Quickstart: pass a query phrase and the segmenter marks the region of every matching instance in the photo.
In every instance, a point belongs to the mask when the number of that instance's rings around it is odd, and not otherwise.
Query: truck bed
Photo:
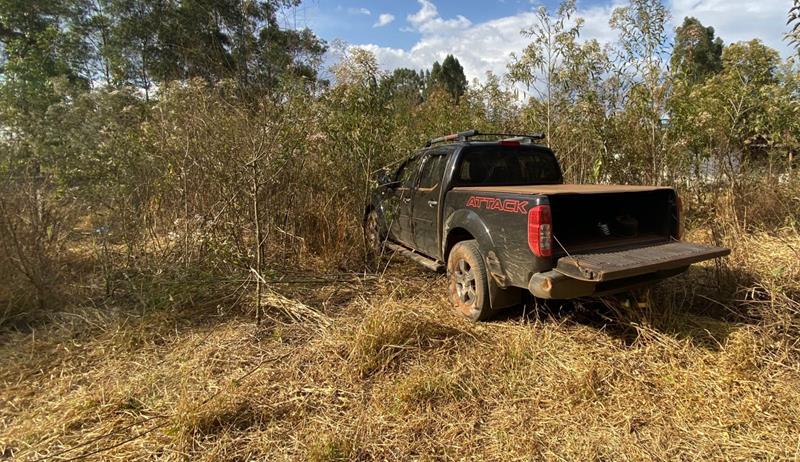
[[[655,186],[615,185],[546,184],[538,185],[456,187],[454,191],[482,196],[507,195],[513,196],[546,197],[552,213],[554,242],[553,247],[554,256],[595,251],[602,249],[621,249],[669,242],[677,233],[676,197],[672,188]]]

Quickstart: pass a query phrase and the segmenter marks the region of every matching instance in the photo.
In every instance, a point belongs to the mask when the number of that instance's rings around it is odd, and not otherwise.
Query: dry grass
[[[279,308],[269,322],[257,330],[248,318],[227,309],[145,310],[78,308],[60,314],[32,332],[3,333],[0,348],[0,453],[23,460],[61,460],[90,455],[97,459],[302,460],[616,460],[797,459],[800,455],[800,370],[796,331],[800,269],[791,249],[800,247],[798,238],[753,235],[736,241],[730,266],[717,271],[713,265],[694,270],[656,289],[647,310],[610,310],[597,302],[512,313],[494,322],[474,325],[460,320],[449,311],[442,279],[403,265],[393,265],[383,280],[333,284],[274,286],[277,295],[266,302]],[[300,322],[286,315],[299,306]]]

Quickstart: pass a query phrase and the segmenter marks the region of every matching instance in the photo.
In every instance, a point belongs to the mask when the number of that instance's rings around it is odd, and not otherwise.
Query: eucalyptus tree
[[[675,43],[670,61],[671,90],[667,104],[670,117],[670,131],[680,145],[674,154],[676,167],[693,176],[694,181],[686,183],[686,187],[696,190],[698,204],[702,200],[698,186],[702,184],[703,170],[708,161],[709,155],[707,148],[707,133],[699,133],[696,126],[686,115],[695,111],[697,102],[694,93],[697,86],[702,84],[722,71],[722,54],[724,46],[721,38],[715,36],[714,27],[706,27],[696,18],[686,17],[675,33]]]
[[[758,40],[729,44],[722,53],[722,71],[702,83],[694,86],[689,94],[687,103],[675,106],[674,114],[675,124],[682,128],[681,138],[692,142],[700,151],[701,160],[711,159],[715,174],[722,175],[731,183],[736,183],[745,166],[749,169],[757,168],[758,164],[768,165],[774,145],[796,144],[797,127],[790,115],[799,109],[789,80],[794,71],[781,75],[780,57],[777,51],[766,46]]]
[[[482,126],[489,130],[502,133],[512,133],[521,129],[518,118],[519,110],[517,95],[493,72],[487,71],[484,83],[475,80],[473,87],[475,94],[475,98],[482,102],[480,115],[484,122]]]
[[[381,79],[380,84],[382,90],[388,98],[403,100],[411,104],[418,104],[422,102],[425,86],[424,78],[417,71],[407,68],[397,68],[390,74]]]
[[[786,35],[787,40],[800,51],[800,0],[794,0],[793,5],[789,10],[787,24],[791,26],[790,31]]]
[[[714,27],[706,27],[697,19],[693,17],[685,17],[682,25],[675,30],[675,41],[670,62],[672,72],[684,76],[684,79],[691,83],[699,82],[720,71],[722,67],[722,58],[723,42],[719,37],[715,37]]]
[[[20,130],[30,133],[38,129],[32,126],[48,107],[60,99],[59,91],[72,93],[88,88],[88,77],[82,73],[84,55],[81,41],[77,34],[85,6],[81,0],[70,0],[55,2],[44,0],[5,0],[0,3],[0,80],[0,107],[4,128],[13,132]]]
[[[574,0],[565,0],[559,7],[554,17],[545,6],[540,6],[536,12],[534,24],[522,30],[521,35],[532,40],[519,55],[512,53],[511,62],[508,66],[508,77],[510,81],[521,84],[543,104],[543,128],[548,143],[552,143],[554,122],[560,101],[558,92],[559,78],[559,71],[569,65],[568,61],[583,24],[583,19],[579,18],[573,19],[576,9]]]
[[[626,95],[619,120],[623,142],[618,145],[621,171],[637,180],[660,184],[666,175],[670,175],[670,158],[674,145],[668,134],[667,104],[671,82],[665,68],[670,45],[666,31],[670,13],[660,0],[630,0],[628,5],[616,8],[612,14],[610,25],[619,35],[615,50],[614,62],[622,93]]]
[[[281,79],[288,76],[297,76],[316,81],[316,70],[321,56],[326,50],[325,44],[309,30],[283,27],[279,22],[278,15],[281,10],[298,6],[300,0],[195,0],[180,2],[166,2],[159,0],[95,0],[103,4],[102,13],[108,17],[108,39],[101,54],[112,66],[115,82],[137,85],[147,95],[154,86],[200,77],[212,84],[225,79],[233,79],[244,89],[263,91],[277,88]]]
[[[576,15],[575,2],[568,0],[562,3],[553,16],[544,6],[537,10],[535,24],[521,32],[532,40],[520,55],[512,54],[507,76],[510,81],[525,88],[530,95],[521,113],[522,123],[527,130],[543,130],[549,143],[559,153],[566,176],[570,181],[582,182],[591,179],[596,181],[604,177],[606,167],[602,159],[612,157],[611,117],[617,109],[617,89],[607,49],[595,40],[579,41],[584,19]]]

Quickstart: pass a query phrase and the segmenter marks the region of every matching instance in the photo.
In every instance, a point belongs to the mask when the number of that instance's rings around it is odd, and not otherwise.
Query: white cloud
[[[384,47],[374,44],[366,44],[356,45],[374,52],[382,68],[389,69],[404,67],[419,69],[429,68],[435,60],[440,62],[449,54],[455,55],[463,66],[468,80],[483,79],[487,71],[491,71],[498,75],[504,75],[511,52],[519,53],[530,41],[519,33],[524,28],[529,27],[535,23],[535,12],[527,11],[514,15],[474,24],[467,18],[460,15],[453,18],[442,18],[434,4],[429,0],[418,0],[420,7],[419,11],[407,17],[411,27],[403,30],[418,32],[421,36],[417,43],[408,50]],[[582,38],[596,38],[601,41],[609,41],[613,36],[607,22],[614,7],[610,5],[605,7],[594,7],[580,12],[580,16],[587,18]]]
[[[792,53],[789,47],[783,39],[783,34],[788,30],[786,24],[787,15],[791,2],[784,0],[672,0],[671,7],[673,15],[673,26],[677,27],[683,22],[683,18],[687,16],[693,16],[700,20],[704,25],[714,27],[716,35],[722,38],[726,44],[758,38],[769,46],[779,50],[784,57],[788,57]]]
[[[418,2],[421,6],[421,8],[418,12],[407,17],[408,21],[417,26],[438,17],[438,11],[435,5],[431,1],[427,0],[418,0]]]
[[[368,16],[371,15],[371,11],[368,9],[363,7],[361,8],[348,8],[348,14],[355,15],[364,15]]]
[[[453,54],[459,59],[469,80],[484,78],[487,70],[499,75],[504,75],[511,52],[520,53],[530,40],[521,36],[520,30],[536,23],[535,14],[532,10],[475,24],[463,16],[445,19],[440,16],[435,4],[428,0],[418,0],[421,9],[407,17],[410,27],[401,29],[421,34],[419,40],[409,49],[390,48],[372,44],[356,45],[374,52],[382,68],[389,70],[399,67],[420,69],[429,68],[434,61],[442,61],[447,54]],[[680,24],[685,16],[695,16],[706,25],[713,26],[726,43],[760,37],[767,44],[780,50],[785,57],[790,53],[789,48],[782,40],[787,7],[786,0],[761,0],[757,3],[747,0],[671,0],[673,27]],[[623,4],[624,0],[612,0],[604,4],[578,10],[577,15],[585,20],[581,40],[596,39],[602,43],[609,43],[616,39],[617,33],[609,27],[608,21],[614,9]]]
[[[440,34],[455,30],[466,29],[473,24],[465,17],[459,14],[454,18],[446,20],[440,17],[436,6],[429,0],[417,0],[420,5],[420,10],[413,14],[406,17],[416,31],[428,34]]]
[[[395,20],[395,16],[391,14],[387,13],[379,14],[378,21],[372,26],[376,28],[385,26],[389,24]]]

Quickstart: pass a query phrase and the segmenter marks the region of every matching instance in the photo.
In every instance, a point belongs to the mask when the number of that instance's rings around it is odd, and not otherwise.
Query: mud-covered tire
[[[459,314],[473,321],[487,320],[493,313],[490,302],[488,274],[484,259],[479,249],[477,242],[473,240],[458,242],[452,249],[449,255],[447,268],[448,272],[450,298]]]
[[[378,213],[375,209],[371,209],[365,218],[364,223],[364,234],[368,260],[371,261],[377,261],[382,253],[386,236],[381,228]]]

